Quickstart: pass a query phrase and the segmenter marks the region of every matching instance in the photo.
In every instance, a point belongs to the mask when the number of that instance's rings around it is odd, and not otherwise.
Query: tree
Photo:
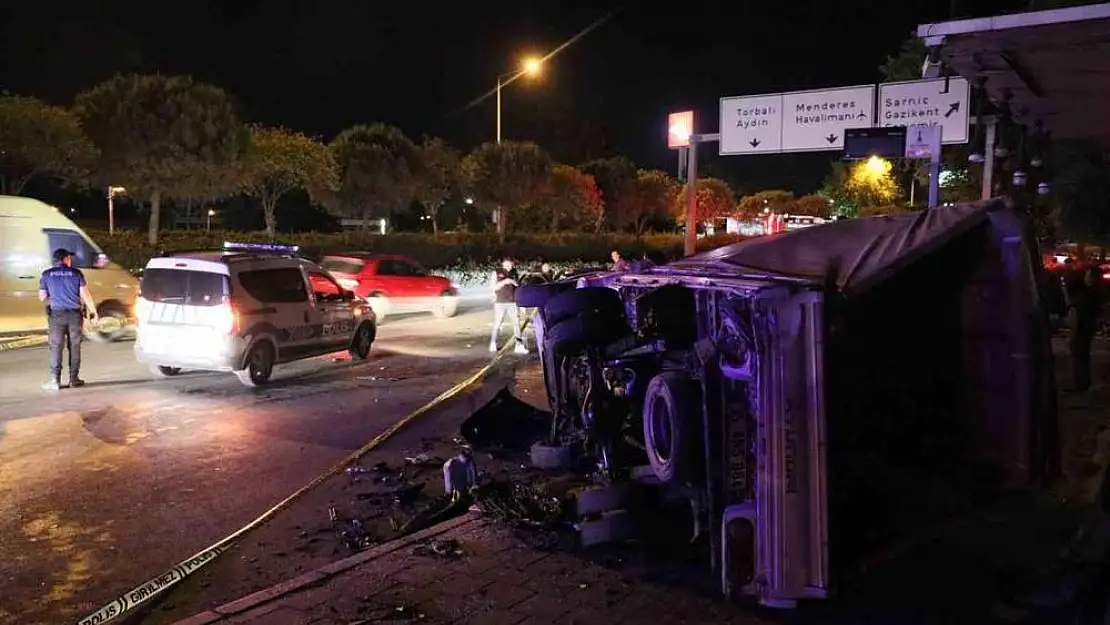
[[[583,172],[593,176],[601,196],[605,211],[605,217],[615,228],[620,225],[621,216],[635,212],[635,207],[629,205],[636,202],[638,171],[636,165],[626,157],[612,157],[589,161],[578,167]]]
[[[337,166],[331,152],[321,142],[300,133],[280,128],[252,126],[250,130],[250,147],[243,161],[241,176],[242,189],[245,194],[258,200],[263,210],[267,234],[272,238],[276,233],[276,207],[278,202],[286,193],[298,188],[305,190],[317,201],[336,188],[338,180]]]
[[[241,191],[243,184],[243,169],[241,161],[239,166],[219,166],[211,165],[197,168],[193,175],[181,186],[173,197],[175,208],[183,207],[185,211],[187,224],[192,224],[193,209],[198,207],[202,208],[207,204],[225,199]]]
[[[497,229],[499,241],[503,243],[507,232],[508,216],[510,212],[535,203],[540,196],[552,172],[553,164],[549,155],[535,143],[528,142],[505,141],[501,143],[485,143],[476,149],[462,161],[462,171],[466,186],[482,205],[496,207],[498,211]]]
[[[818,194],[810,194],[801,197],[794,201],[792,214],[825,218],[829,216],[830,210],[830,202],[828,198]]]
[[[886,206],[893,204],[899,195],[899,188],[892,175],[893,164],[883,159],[874,158],[849,164],[844,162],[834,163],[833,168],[826,180],[821,193],[834,201],[838,214],[852,217],[857,216],[862,207]]]
[[[891,82],[917,80],[922,79],[922,70],[928,54],[928,49],[923,40],[912,33],[903,43],[897,54],[887,56],[885,61],[878,69],[882,77],[882,82]]]
[[[909,213],[915,211],[911,208],[894,204],[888,204],[886,205],[872,205],[860,207],[857,217],[868,217],[890,215]]]
[[[210,179],[214,170],[235,168],[248,143],[248,133],[237,117],[231,100],[223,90],[183,76],[137,75],[119,75],[78,95],[74,111],[85,132],[99,151],[96,170],[103,184],[125,186],[131,196],[147,198],[150,203],[149,242],[157,244],[162,199],[185,198],[197,187],[197,179]]]
[[[417,152],[417,163],[414,184],[415,197],[431,217],[434,235],[438,235],[438,225],[439,212],[459,183],[460,153],[439,138],[425,138]]]
[[[795,200],[793,192],[782,190],[766,190],[741,198],[737,208],[738,214],[741,219],[750,220],[758,219],[766,212],[772,212],[778,214],[792,214],[795,210]]]
[[[1052,159],[1055,175],[1052,181],[1053,195],[1059,206],[1057,219],[1060,233],[1074,240],[1097,243],[1105,247],[1110,241],[1110,211],[1106,208],[1110,194],[1110,165],[1105,152],[1089,140],[1058,141],[1053,150]]]
[[[711,223],[724,218],[734,216],[737,212],[737,202],[734,192],[728,184],[719,178],[698,178],[696,185],[697,218],[700,223]],[[679,190],[676,209],[678,221],[684,221],[688,194],[688,186],[682,186]]]
[[[631,228],[637,237],[641,236],[649,220],[660,217],[676,217],[678,189],[676,182],[665,172],[658,170],[638,170],[636,180],[634,198],[620,205],[622,212],[617,215],[617,223],[621,228]]]
[[[65,108],[49,105],[35,98],[12,95],[0,95],[0,191],[18,196],[29,181],[38,176],[58,178],[69,183],[85,181],[95,156],[95,149],[82,130],[78,119]]]
[[[324,203],[336,216],[361,220],[360,228],[366,231],[372,217],[385,217],[392,211],[409,205],[414,197],[414,171],[416,167],[417,147],[397,128],[379,123],[371,125],[357,125],[342,131],[328,146],[338,168],[338,183],[336,192]]]
[[[542,190],[536,202],[538,217],[546,219],[552,233],[559,231],[561,227],[597,232],[603,224],[605,215],[603,202],[594,177],[568,165],[558,164],[553,167],[549,180]]]

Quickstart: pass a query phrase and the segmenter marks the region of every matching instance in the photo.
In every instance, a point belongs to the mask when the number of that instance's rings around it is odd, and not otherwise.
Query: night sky
[[[493,88],[497,75],[514,69],[524,55],[544,53],[621,5],[607,2],[392,2],[377,0],[239,0],[182,2],[0,0],[0,89],[69,105],[78,91],[120,71],[186,73],[224,87],[236,97],[245,120],[289,127],[329,140],[347,125],[379,121],[397,125],[415,140],[426,134],[441,136],[465,149],[494,138],[495,100],[464,110],[467,103]],[[949,0],[803,2],[634,2],[547,64],[542,78],[514,83],[503,92],[504,138],[536,140],[558,159],[573,163],[597,156],[624,154],[643,165],[675,171],[675,155],[665,148],[666,113],[694,106],[700,114],[699,131],[716,131],[718,97],[877,82],[879,66],[920,23],[949,19],[953,10]],[[729,179],[745,193],[772,187],[812,192],[825,174],[830,154],[705,158],[710,173]],[[971,8],[955,7],[957,18],[1019,10],[1024,3],[1014,0],[980,0]]]

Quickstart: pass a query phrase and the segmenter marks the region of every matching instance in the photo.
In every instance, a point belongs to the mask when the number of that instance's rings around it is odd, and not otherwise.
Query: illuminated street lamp
[[[531,57],[524,60],[521,69],[498,76],[496,88],[496,140],[499,145],[502,139],[502,102],[501,95],[502,87],[523,76],[536,76],[541,72],[543,60],[535,57]]]
[[[884,159],[873,155],[866,162],[866,167],[869,174],[875,177],[881,176],[887,173],[891,168],[891,164]]]
[[[107,192],[109,224],[109,234],[114,236],[114,197],[126,193],[126,189],[121,186],[109,186]]]
[[[216,215],[216,211],[213,209],[208,209],[206,216],[206,232],[210,231],[212,218]]]

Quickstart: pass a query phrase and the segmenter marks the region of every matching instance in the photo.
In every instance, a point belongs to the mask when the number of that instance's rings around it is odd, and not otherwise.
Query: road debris
[[[399,507],[405,507],[412,506],[422,493],[426,485],[423,481],[382,492],[365,492],[356,494],[355,498],[359,501],[365,501],[372,505],[391,505]]]
[[[476,465],[471,457],[465,452],[446,461],[443,465],[444,492],[454,498],[466,496],[478,483],[478,473]]]
[[[361,521],[357,519],[341,517],[335,507],[331,506],[328,510],[329,520],[333,530],[339,538],[344,547],[353,552],[358,552],[366,549],[374,542],[372,537],[367,533]]]
[[[435,467],[439,466],[443,463],[443,459],[439,457],[430,455],[424,451],[413,456],[404,458],[407,463],[415,467],[422,468]]]
[[[445,559],[454,559],[463,555],[463,551],[459,542],[454,539],[432,539],[414,547],[412,551],[413,555],[426,556],[433,556]]]
[[[567,507],[561,498],[541,493],[533,484],[495,481],[479,485],[474,492],[474,498],[479,509],[485,514],[506,523],[536,527],[549,527],[565,525],[568,521],[567,514]]]

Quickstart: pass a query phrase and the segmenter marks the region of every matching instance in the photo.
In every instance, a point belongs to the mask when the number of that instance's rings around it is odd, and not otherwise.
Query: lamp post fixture
[[[114,200],[115,196],[126,193],[126,189],[121,186],[109,186],[107,192],[109,227],[109,234],[114,236]]]

